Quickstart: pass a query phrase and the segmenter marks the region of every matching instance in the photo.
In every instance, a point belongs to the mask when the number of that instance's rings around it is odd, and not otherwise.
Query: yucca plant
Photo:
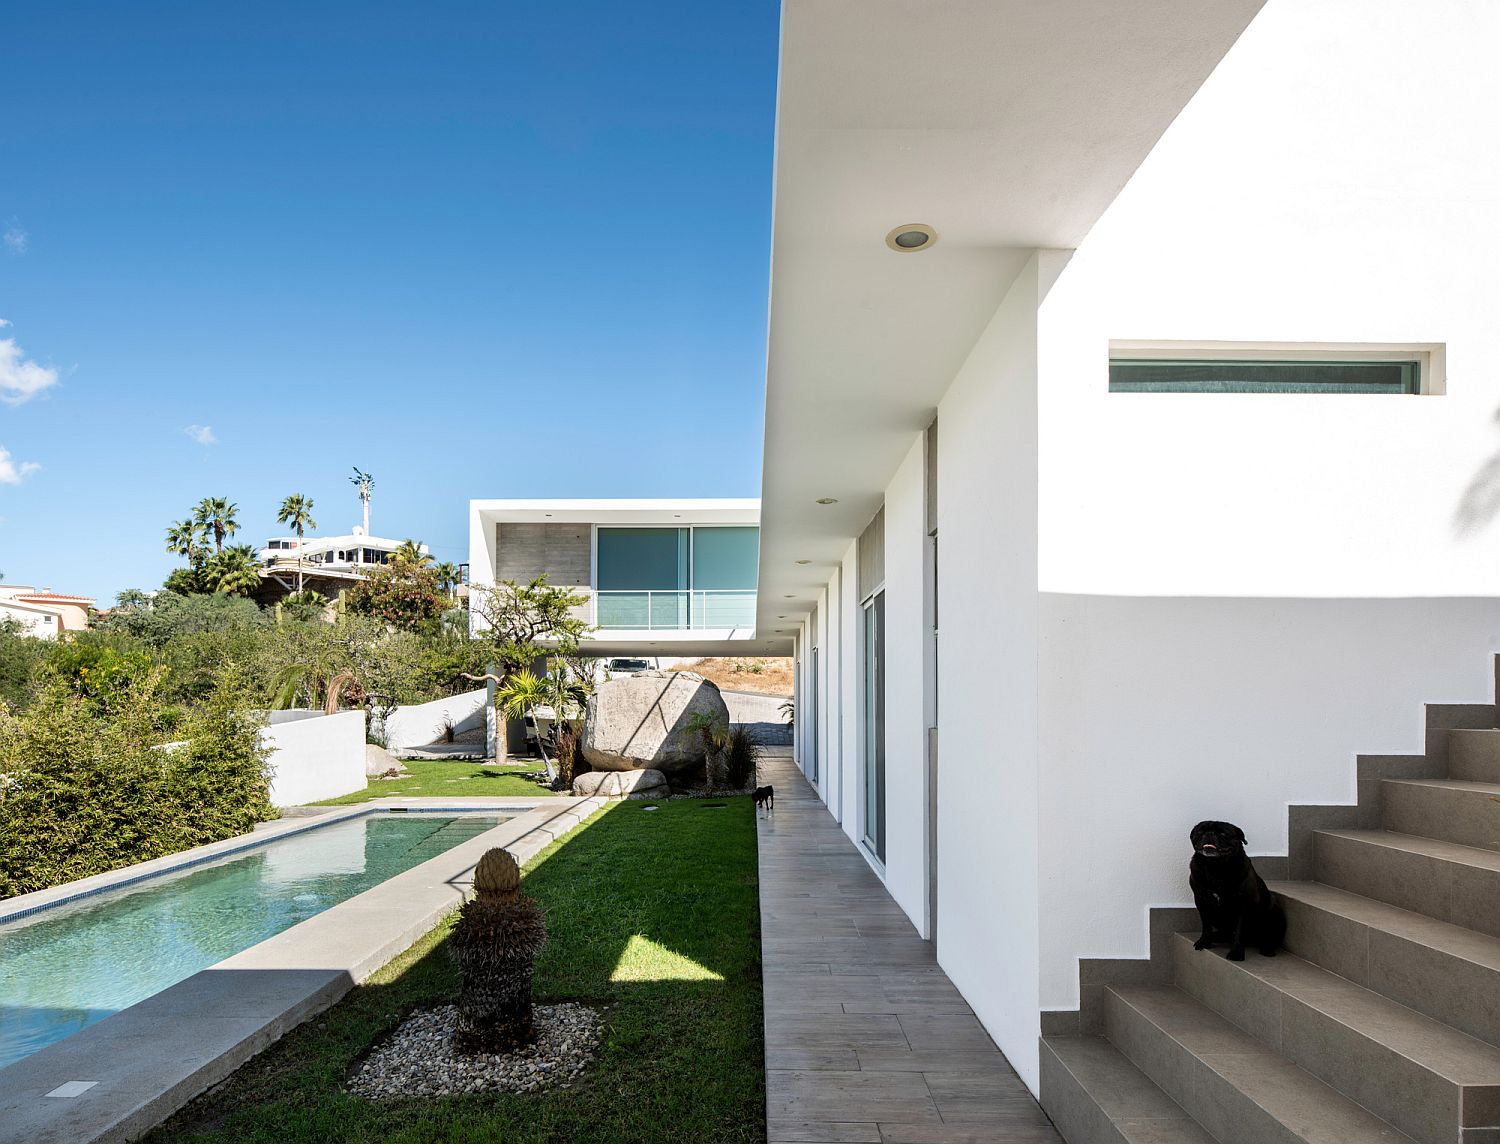
[[[521,876],[514,858],[506,851],[495,847],[482,855],[474,874],[475,897],[463,906],[448,943],[462,977],[454,1046],[464,1053],[508,1053],[535,1040],[532,994],[534,960],[547,941],[545,914],[535,900],[521,890]]]

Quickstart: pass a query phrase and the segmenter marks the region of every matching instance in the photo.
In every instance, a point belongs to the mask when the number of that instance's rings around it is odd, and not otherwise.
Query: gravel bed
[[[534,1015],[538,1037],[530,1047],[510,1054],[458,1054],[452,1043],[457,1017],[456,1005],[416,1011],[358,1067],[348,1083],[349,1092],[369,1098],[380,1099],[486,1092],[526,1093],[554,1087],[569,1088],[598,1049],[603,1023],[598,1011],[578,1004],[536,1005]]]

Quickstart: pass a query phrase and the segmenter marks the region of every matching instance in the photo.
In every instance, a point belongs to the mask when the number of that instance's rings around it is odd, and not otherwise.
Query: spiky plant
[[[481,857],[474,875],[475,897],[463,906],[448,943],[462,977],[454,1046],[462,1053],[507,1053],[532,1042],[535,1037],[532,998],[532,977],[535,958],[547,941],[545,914],[536,901],[520,889],[520,872],[514,858],[505,849],[493,848]]]

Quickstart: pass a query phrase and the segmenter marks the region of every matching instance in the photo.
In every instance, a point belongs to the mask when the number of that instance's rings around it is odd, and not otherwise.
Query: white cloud
[[[0,242],[11,255],[21,255],[26,252],[29,238],[28,234],[13,218],[0,235]]]
[[[14,338],[0,338],[0,401],[13,405],[22,404],[58,383],[59,375],[56,369],[44,367],[27,358]],[[9,326],[10,322],[0,319],[0,329]]]
[[[186,427],[183,432],[195,442],[201,445],[207,446],[217,444],[217,439],[211,426],[194,424]]]
[[[6,448],[0,446],[0,484],[15,486],[41,469],[40,465],[34,462],[16,462]]]

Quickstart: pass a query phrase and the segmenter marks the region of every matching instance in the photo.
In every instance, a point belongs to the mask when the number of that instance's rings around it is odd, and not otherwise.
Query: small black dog
[[[1202,924],[1202,934],[1193,947],[1200,951],[1218,943],[1229,943],[1228,961],[1244,961],[1246,944],[1255,945],[1264,956],[1274,956],[1284,939],[1287,924],[1283,908],[1255,870],[1244,848],[1247,839],[1238,825],[1208,819],[1195,825],[1189,835],[1195,851],[1190,863],[1190,885]]]
[[[757,787],[754,792],[754,804],[757,810],[764,806],[768,813],[774,811],[774,787],[770,785]]]

